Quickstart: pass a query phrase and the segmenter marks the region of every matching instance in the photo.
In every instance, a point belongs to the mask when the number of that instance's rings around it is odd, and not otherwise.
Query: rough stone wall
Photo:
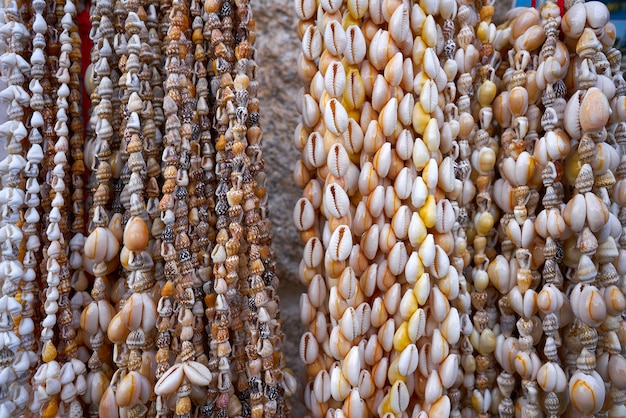
[[[293,9],[293,0],[258,0],[251,2],[256,22],[258,75],[264,145],[270,213],[273,224],[273,244],[277,260],[279,276],[282,282],[280,291],[283,326],[286,338],[283,348],[286,354],[288,364],[300,379],[304,376],[304,368],[299,359],[298,351],[300,336],[304,331],[299,319],[299,295],[307,289],[299,283],[298,270],[302,249],[298,232],[292,223],[292,213],[295,203],[301,196],[301,191],[293,185],[293,166],[299,156],[292,143],[293,132],[300,118],[294,103],[301,85],[295,67],[300,44],[296,30],[297,21]],[[291,399],[294,417],[303,417],[305,413],[301,395],[302,384],[298,394]],[[513,0],[497,0],[495,22],[501,22],[503,14],[511,8]]]

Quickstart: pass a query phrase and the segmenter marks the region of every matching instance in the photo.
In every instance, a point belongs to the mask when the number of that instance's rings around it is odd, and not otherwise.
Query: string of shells
[[[303,87],[296,103],[303,118],[294,131],[294,146],[302,153],[294,168],[294,181],[303,191],[292,216],[304,247],[299,272],[307,291],[300,296],[301,322],[307,328],[300,341],[300,358],[305,364],[303,399],[310,417],[457,417],[624,416],[626,394],[624,241],[625,93],[620,52],[613,47],[617,33],[605,4],[595,1],[546,2],[536,8],[514,8],[499,27],[492,22],[494,1],[294,0],[301,50],[296,64]]]
[[[0,1],[0,73],[7,82],[0,96],[7,105],[7,120],[0,127],[8,156],[0,162],[0,416],[91,417],[289,417],[289,397],[296,391],[296,381],[280,348],[283,340],[271,230],[268,214],[256,69],[255,22],[249,0],[153,0],[127,1],[95,0],[87,11],[73,0]],[[94,43],[87,60],[82,60],[81,43]]]

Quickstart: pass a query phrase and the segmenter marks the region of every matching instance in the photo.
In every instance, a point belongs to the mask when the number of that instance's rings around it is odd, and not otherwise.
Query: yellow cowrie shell
[[[409,320],[408,325],[408,334],[411,341],[416,341],[420,338],[425,335],[426,329],[426,314],[422,308],[418,308],[413,314]]]
[[[402,414],[408,408],[410,399],[410,395],[408,389],[406,385],[402,380],[398,380],[392,386],[388,395],[388,406],[390,411],[396,416]],[[383,402],[379,408],[381,412],[385,410],[385,402]],[[382,414],[378,413],[381,417],[384,415],[384,411]]]
[[[595,371],[590,374],[586,374],[582,372],[577,372],[573,374],[569,381],[569,394],[573,407],[582,415],[592,415],[600,411],[605,399],[605,387],[599,375]]]
[[[365,86],[357,68],[350,68],[346,77],[345,86],[343,90],[343,102],[345,103],[348,110],[359,109],[365,100]]]
[[[336,98],[340,98],[343,96],[346,86],[346,76],[345,71],[343,65],[339,62],[332,62],[329,66],[324,76],[324,85],[326,90],[330,95],[332,97]]]
[[[440,144],[440,133],[437,120],[435,118],[431,118],[425,128],[423,135],[423,140],[429,152],[435,152],[439,150]]]
[[[412,125],[414,129],[417,134],[422,135],[430,119],[430,114],[423,109],[421,103],[416,102],[413,109],[412,118]]]
[[[302,101],[302,121],[305,127],[309,128],[313,128],[318,122],[320,118],[320,112],[318,104],[314,98],[309,94],[305,94]]]
[[[321,55],[323,43],[322,36],[318,29],[316,25],[309,25],[305,30],[302,40],[302,51],[305,59],[312,60],[316,60]]]
[[[438,90],[435,81],[429,79],[424,85],[420,93],[420,103],[425,112],[430,113],[434,112],[438,106],[439,98]]]
[[[423,40],[427,46],[432,48],[437,46],[437,26],[433,16],[431,14],[427,14],[427,17],[425,18],[421,28],[421,35]]]
[[[418,303],[414,293],[412,289],[407,289],[404,294],[400,302],[399,311],[401,317],[407,322],[413,314],[418,308]]]
[[[367,129],[365,133],[363,144],[363,151],[367,154],[373,154],[380,149],[385,142],[384,134],[380,125],[377,120],[372,120],[368,125]]]
[[[324,45],[331,54],[339,57],[344,52],[347,45],[347,41],[346,34],[340,22],[332,20],[326,26],[324,32]]]
[[[428,228],[433,228],[436,222],[436,206],[435,199],[434,195],[430,194],[429,193],[424,204],[419,211],[419,215],[423,221],[425,226]]]
[[[354,19],[360,19],[364,16],[368,9],[368,0],[347,0],[347,7],[350,14]]]
[[[331,132],[336,135],[341,135],[346,131],[348,123],[348,115],[345,109],[337,99],[331,98],[325,107],[324,112],[324,122],[327,129]]]
[[[430,275],[427,273],[422,273],[418,279],[415,285],[413,290],[416,297],[419,305],[424,305],[428,299],[431,289]]]
[[[409,284],[415,284],[420,276],[424,273],[424,268],[418,255],[414,250],[409,257],[405,266],[405,278]]]
[[[381,110],[379,116],[379,123],[385,136],[391,136],[394,132],[397,126],[398,116],[398,102],[396,98],[392,96],[384,106]]]
[[[437,161],[432,157],[428,162],[424,168],[422,172],[422,177],[429,191],[434,192],[437,186],[439,178],[439,171]]]
[[[303,152],[307,162],[313,167],[317,168],[321,167],[326,164],[326,152],[324,146],[324,142],[323,138],[320,134],[316,132],[312,132],[309,136]]]
[[[395,87],[399,86],[402,80],[403,76],[403,56],[401,52],[397,52],[389,61],[384,68],[384,77],[387,82],[390,86]]]

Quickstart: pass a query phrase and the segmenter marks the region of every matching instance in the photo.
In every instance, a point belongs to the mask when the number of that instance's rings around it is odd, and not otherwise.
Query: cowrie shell
[[[336,218],[340,218],[349,212],[350,205],[350,201],[348,196],[343,188],[337,184],[333,183],[327,186],[324,195],[324,206],[326,213]]]
[[[319,238],[315,237],[311,237],[307,242],[304,249],[303,254],[303,260],[308,268],[316,268],[320,265],[323,258],[324,251],[322,243]]]
[[[342,0],[320,0],[320,4],[324,11],[331,13],[338,11],[342,4]]]
[[[355,25],[350,25],[346,30],[345,37],[346,35],[346,45],[343,54],[349,64],[356,65],[360,64],[365,58],[367,51],[366,40],[359,26]]]
[[[348,124],[348,115],[345,109],[336,98],[331,98],[328,102],[324,110],[324,122],[327,129],[335,135],[341,135],[346,131]]]
[[[343,261],[348,258],[352,249],[352,234],[349,227],[345,225],[339,225],[332,234],[329,244],[328,251],[331,259],[335,261]]]
[[[345,90],[346,86],[346,76],[345,71],[343,65],[339,62],[335,61],[330,64],[325,73],[324,78],[324,85],[326,90],[330,95],[332,97],[337,98],[341,98]]]
[[[332,55],[339,56],[343,53],[347,45],[346,34],[339,21],[332,20],[327,23],[324,32],[324,45],[326,48]],[[334,0],[339,2],[340,4],[342,0]]]
[[[316,60],[321,55],[322,51],[322,47],[323,41],[322,36],[318,29],[316,25],[309,25],[305,30],[302,40],[302,51],[306,59],[311,60]]]
[[[305,231],[312,227],[314,223],[315,219],[315,210],[313,206],[309,200],[305,198],[300,198],[297,203],[294,210],[293,219],[294,224],[299,231]]]
[[[294,0],[294,6],[297,17],[301,20],[308,20],[312,18],[315,14],[317,10],[316,0]]]

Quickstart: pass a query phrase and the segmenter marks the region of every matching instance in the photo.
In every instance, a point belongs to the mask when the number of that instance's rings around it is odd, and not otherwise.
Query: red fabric
[[[81,40],[81,66],[83,85],[82,91],[83,129],[83,133],[86,134],[86,129],[89,118],[90,98],[84,85],[85,79],[85,73],[90,63],[90,53],[92,46],[92,41],[89,36],[91,25],[89,14],[90,2],[85,2],[85,8],[77,14],[77,21],[79,33]]]
[[[532,0],[531,2],[531,6],[532,8],[536,8],[536,0]]]
[[[564,8],[565,10],[564,0],[558,0],[558,5],[560,9],[560,13],[562,17],[563,16],[565,12]]]

